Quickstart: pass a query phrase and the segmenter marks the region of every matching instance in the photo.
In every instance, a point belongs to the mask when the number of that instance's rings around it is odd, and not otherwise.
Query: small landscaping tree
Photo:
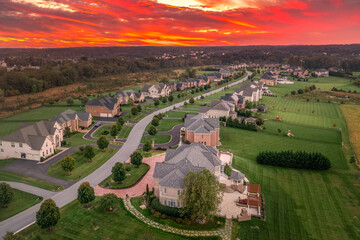
[[[149,140],[147,141],[146,142],[143,146],[143,150],[144,152],[148,152],[152,149],[152,145],[150,141]]]
[[[89,182],[84,182],[79,186],[78,191],[78,196],[77,198],[80,203],[85,205],[84,207],[88,208],[91,206],[87,203],[89,203],[95,199],[94,189],[90,186]]]
[[[93,157],[95,156],[95,152],[93,147],[90,145],[86,145],[84,151],[84,156],[89,160],[87,161],[91,162]]]
[[[69,155],[69,156],[64,157],[61,161],[61,166],[64,171],[68,173],[69,177],[71,175],[71,171],[75,168],[75,159]]]
[[[142,108],[140,104],[138,104],[137,107],[137,111],[140,112],[142,111]]]
[[[136,169],[137,168],[142,164],[142,161],[143,157],[141,153],[137,151],[136,151],[132,153],[130,157],[131,161],[132,164],[135,165]]]
[[[38,212],[36,214],[36,222],[39,227],[43,229],[48,229],[49,231],[52,230],[55,225],[56,225],[60,218],[60,212],[54,201],[51,199],[47,199],[42,203],[40,208]]]
[[[13,191],[9,184],[2,182],[4,183],[0,183],[0,202],[3,208],[7,208],[7,203],[8,205],[11,201],[13,199],[14,195]]]
[[[302,89],[298,89],[297,93],[298,91],[298,94],[303,94],[304,92],[304,90]]]
[[[264,124],[264,120],[261,115],[259,115],[256,120],[256,124],[259,126],[263,125]]]
[[[131,110],[131,114],[134,116],[138,114],[138,110],[137,107],[132,107]]]
[[[291,90],[291,95],[296,95],[296,91],[294,89],[292,92]]]
[[[114,211],[114,209],[118,206],[119,202],[117,196],[115,194],[111,193],[112,194],[105,194],[100,200],[100,204],[101,208],[102,208],[106,211],[110,212]]]
[[[126,172],[123,163],[118,162],[113,166],[112,171],[112,179],[118,183],[119,185],[126,177]]]
[[[231,175],[232,170],[231,169],[229,165],[227,163],[224,168],[224,173],[228,176],[230,177]]]
[[[190,171],[184,179],[184,189],[181,193],[180,198],[184,206],[182,210],[185,215],[190,217],[190,219],[194,221],[199,220],[205,221],[217,213],[221,202],[223,194],[221,185],[216,179],[216,178],[209,170],[205,169],[197,174]]]
[[[168,98],[169,102],[172,102],[174,99],[172,95],[171,94]]]
[[[160,102],[157,98],[154,102],[154,105],[157,107],[160,103]]]
[[[70,137],[71,133],[70,128],[69,127],[65,127],[64,132],[64,136],[66,137]]]
[[[155,135],[157,134],[157,130],[154,126],[150,126],[150,127],[148,131],[149,134],[154,136]]]
[[[131,106],[135,105],[134,104],[134,101],[131,97],[128,101],[128,105]]]
[[[81,102],[83,105],[87,105],[85,104],[90,100],[85,96],[81,98]]]
[[[125,122],[122,116],[121,116],[117,119],[117,123],[119,126],[123,126]]]
[[[152,125],[156,127],[157,126],[159,125],[159,119],[156,117],[154,117],[151,122]]]
[[[193,97],[192,96],[189,100],[189,103],[193,104],[195,101]]]
[[[118,129],[117,125],[112,125],[111,129],[110,130],[110,134],[113,138],[114,137],[118,134]]]
[[[106,147],[107,148],[109,144],[109,142],[105,136],[101,136],[97,141],[98,148],[102,150],[103,151],[105,151]]]
[[[66,97],[66,103],[69,105],[73,105],[74,103],[74,99],[72,97],[68,97],[67,99]]]
[[[167,98],[165,97],[164,98],[163,96],[162,101],[164,104],[167,102]]]

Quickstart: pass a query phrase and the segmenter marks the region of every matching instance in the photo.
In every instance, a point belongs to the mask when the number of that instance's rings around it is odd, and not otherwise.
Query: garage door
[[[107,117],[108,114],[106,113],[100,113],[100,117]]]

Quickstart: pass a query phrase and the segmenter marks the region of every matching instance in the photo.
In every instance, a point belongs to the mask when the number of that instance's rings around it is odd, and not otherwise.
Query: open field
[[[41,197],[25,192],[12,188],[14,195],[14,196],[11,202],[9,203],[7,208],[2,208],[4,207],[0,206],[0,222],[25,210],[36,204],[40,203],[42,201],[42,197]]]
[[[4,160],[0,160],[0,182],[3,181],[8,181],[19,182],[31,185],[37,187],[45,189],[51,191],[59,191],[63,190],[63,186],[62,186],[52,183],[47,182],[43,180],[23,175],[16,173],[9,172],[1,170],[1,169],[15,160],[16,159],[8,159]]]
[[[347,125],[349,130],[350,140],[358,161],[360,161],[360,110],[360,106],[358,105],[341,105],[341,110],[347,122]]]
[[[147,172],[150,168],[149,165],[143,163],[143,164],[138,167],[140,168],[135,168],[133,165],[129,164],[131,166],[131,170],[130,171],[126,171],[126,179],[120,184],[112,180],[112,175],[111,175],[99,184],[100,186],[105,187],[107,186],[104,186],[108,183],[110,184],[110,188],[114,189],[118,189],[127,188],[132,186],[136,184]]]
[[[125,240],[132,239],[150,239],[163,240],[174,239],[178,240],[191,239],[219,239],[217,238],[191,238],[179,236],[164,232],[147,226],[126,210],[121,199],[119,199],[119,203],[120,207],[110,214],[99,207],[99,203],[100,197],[97,197],[94,202],[90,203],[94,206],[90,209],[86,209],[76,200],[70,203],[60,210],[61,217],[60,220],[56,226],[54,231],[50,232],[40,229],[35,223],[21,232],[21,235],[26,236],[28,240],[43,239],[92,239],[96,240],[101,239],[121,239]]]
[[[48,175],[58,178],[71,181],[76,181],[81,179],[85,177],[102,165],[116,153],[118,149],[108,148],[104,152],[97,148],[95,148],[95,156],[92,160],[92,162],[88,162],[88,160],[78,151],[70,155],[75,159],[75,167],[70,176],[65,172],[63,170],[61,166],[61,160],[52,165],[48,170]]]

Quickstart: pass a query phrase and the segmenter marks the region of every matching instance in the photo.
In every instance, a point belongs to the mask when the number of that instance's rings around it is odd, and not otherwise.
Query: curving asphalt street
[[[175,107],[178,108],[184,104],[184,101],[159,110],[148,115],[136,124],[133,128],[127,140],[117,153],[105,163],[92,173],[80,181],[74,184],[61,192],[54,194],[52,198],[60,208],[64,206],[77,198],[77,190],[81,183],[87,181],[93,187],[97,185],[107,177],[111,171],[111,169],[116,162],[125,162],[138,147],[146,127],[151,121],[156,114],[163,113],[171,110]],[[40,209],[40,204],[38,204],[4,221],[0,222],[0,237],[3,237],[7,231],[17,232],[35,222],[36,216],[36,212]],[[224,87],[230,87],[247,80],[251,72],[247,72],[247,75],[242,79],[220,88],[203,94],[204,97],[217,93],[224,90]],[[200,99],[200,96],[196,96],[194,100]]]

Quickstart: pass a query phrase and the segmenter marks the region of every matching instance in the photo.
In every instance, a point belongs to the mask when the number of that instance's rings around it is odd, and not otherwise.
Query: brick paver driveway
[[[146,190],[146,185],[148,184],[150,192],[153,187],[154,187],[154,183],[153,174],[156,162],[163,162],[165,158],[165,153],[164,155],[148,158],[143,159],[143,163],[149,164],[150,168],[146,174],[142,179],[140,179],[142,180],[132,187],[124,189],[105,189],[101,187],[98,185],[94,187],[96,197],[97,196],[103,196],[104,194],[113,193],[117,195],[118,197],[125,198],[126,194],[128,194],[130,198],[131,197],[139,196],[143,194]],[[126,161],[129,162],[130,160]]]

